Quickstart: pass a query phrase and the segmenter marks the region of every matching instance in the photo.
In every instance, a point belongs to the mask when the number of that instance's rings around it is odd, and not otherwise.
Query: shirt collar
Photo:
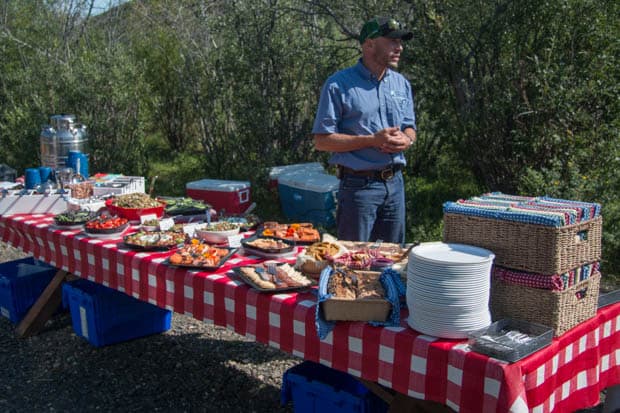
[[[366,80],[371,80],[378,81],[378,80],[366,67],[362,62],[362,59],[360,58],[357,63],[355,67],[359,74]],[[386,68],[386,70],[382,80],[384,80],[389,76],[391,75],[391,70],[390,68]]]

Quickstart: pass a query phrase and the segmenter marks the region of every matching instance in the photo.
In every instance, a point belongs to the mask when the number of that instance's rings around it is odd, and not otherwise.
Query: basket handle
[[[589,232],[587,229],[583,229],[585,230],[578,231],[575,236],[575,243],[579,243],[588,240],[588,236]]]
[[[575,292],[576,297],[580,300],[585,298],[587,295],[588,287],[586,287],[582,289]]]

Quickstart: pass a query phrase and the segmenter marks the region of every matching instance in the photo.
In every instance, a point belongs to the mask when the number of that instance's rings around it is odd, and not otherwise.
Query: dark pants
[[[398,170],[392,178],[385,180],[369,177],[348,175],[344,174],[341,178],[338,194],[338,205],[336,219],[339,239],[354,241],[375,241],[380,239],[386,242],[399,243],[405,243],[405,206],[404,185],[402,173]]]

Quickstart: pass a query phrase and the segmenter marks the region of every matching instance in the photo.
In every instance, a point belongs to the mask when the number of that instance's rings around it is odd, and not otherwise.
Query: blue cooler
[[[340,182],[335,176],[318,172],[297,171],[292,173],[284,174],[278,177],[278,188],[281,206],[283,212],[287,219],[300,222],[310,222],[318,226],[331,227],[335,226],[336,196]]]
[[[58,271],[57,269],[45,263],[30,257],[22,259],[16,260],[0,264],[0,314],[14,323],[19,323],[42,293]]]
[[[275,166],[270,169],[269,176],[269,181],[268,185],[269,187],[277,190],[278,184],[278,178],[283,175],[300,172],[309,173],[325,173],[325,170],[321,163],[317,162],[311,163],[306,163],[286,165],[279,166]]]

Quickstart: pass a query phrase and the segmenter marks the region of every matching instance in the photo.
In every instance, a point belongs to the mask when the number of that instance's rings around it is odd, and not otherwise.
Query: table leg
[[[440,403],[413,398],[386,388],[376,383],[366,380],[358,378],[367,388],[386,402],[389,406],[388,413],[454,413],[454,410]]]
[[[56,311],[60,305],[62,300],[62,283],[66,280],[78,279],[79,278],[63,270],[59,270],[39,297],[18,325],[16,329],[16,333],[18,337],[23,338],[37,334]]]

